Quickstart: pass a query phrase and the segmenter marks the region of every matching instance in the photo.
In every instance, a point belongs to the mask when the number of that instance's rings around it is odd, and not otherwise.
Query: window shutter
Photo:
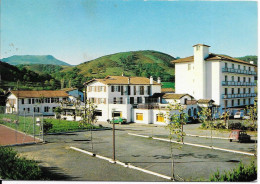
[[[104,104],[106,104],[106,98],[104,98]]]
[[[104,92],[106,92],[106,86],[104,86]]]

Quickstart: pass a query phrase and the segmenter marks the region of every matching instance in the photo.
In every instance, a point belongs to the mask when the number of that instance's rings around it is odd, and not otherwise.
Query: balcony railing
[[[134,108],[141,109],[167,109],[168,104],[161,104],[156,103],[152,104],[140,104],[133,106]]]
[[[222,86],[256,86],[256,83],[254,82],[242,82],[228,81],[222,81]]]
[[[222,72],[233,73],[241,74],[252,75],[256,75],[256,72],[254,71],[243,70],[230,68],[222,68]]]
[[[222,99],[239,98],[254,97],[258,96],[255,94],[257,93],[246,93],[244,94],[224,94],[222,95]]]

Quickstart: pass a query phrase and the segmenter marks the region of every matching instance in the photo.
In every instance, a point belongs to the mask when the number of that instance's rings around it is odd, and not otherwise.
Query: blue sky
[[[249,55],[257,55],[257,2],[253,1],[180,1],[124,1],[108,0],[104,1],[86,0],[1,0],[1,58],[8,57],[14,55],[52,55],[57,58],[74,65],[105,55],[119,52],[141,50],[157,50],[171,55],[175,57],[186,57],[193,54],[193,50],[192,45],[199,43],[211,45],[210,52],[229,55],[235,57]]]

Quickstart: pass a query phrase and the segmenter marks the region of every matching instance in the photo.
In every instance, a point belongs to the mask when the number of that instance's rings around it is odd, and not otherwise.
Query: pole
[[[41,119],[42,129],[42,141],[44,144],[44,131],[43,127],[44,129],[43,120],[43,114],[42,117],[42,121]]]
[[[113,161],[115,161],[115,129],[114,116],[114,110],[112,116],[113,116],[112,120],[113,118]]]
[[[183,138],[184,140],[183,133],[183,121],[181,124],[181,141],[183,144]]]
[[[33,111],[33,130],[34,142],[35,140],[35,116]]]
[[[86,84],[84,84],[85,89],[84,96],[84,100],[85,104],[84,102],[85,108],[84,107],[85,118],[84,116],[85,120],[86,121],[86,104],[87,100],[86,96],[87,98],[86,93],[87,87],[86,89]],[[87,122],[85,122],[85,123],[86,123]]]

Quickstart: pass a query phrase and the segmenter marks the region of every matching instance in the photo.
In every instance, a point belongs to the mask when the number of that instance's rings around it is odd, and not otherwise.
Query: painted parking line
[[[128,163],[129,164],[119,161],[120,160],[116,160],[114,161],[113,159],[106,157],[84,150],[74,147],[71,146],[70,149],[72,149],[89,155],[94,156],[101,159],[109,161],[111,163],[117,164],[123,166],[123,167],[127,167],[133,169],[138,170],[142,172],[157,176],[168,180],[174,181],[173,178],[170,177],[162,174],[151,171],[150,171],[146,169],[141,168]]]
[[[169,142],[180,144],[193,146],[198,147],[202,147],[204,148],[218,150],[228,152],[242,154],[252,156],[256,155],[255,154],[250,152],[246,152],[234,150],[222,148],[211,146],[202,145],[198,144],[184,142],[180,142],[168,139],[163,138],[151,137],[149,138],[151,138],[155,140],[157,140]],[[130,135],[142,137],[148,138],[150,137],[148,136],[144,136],[139,134],[127,133]]]
[[[207,138],[211,138],[211,136],[195,135],[191,134],[186,134],[187,136],[198,137]],[[212,136],[213,139],[223,139],[228,140],[231,138],[223,137],[218,137]]]

